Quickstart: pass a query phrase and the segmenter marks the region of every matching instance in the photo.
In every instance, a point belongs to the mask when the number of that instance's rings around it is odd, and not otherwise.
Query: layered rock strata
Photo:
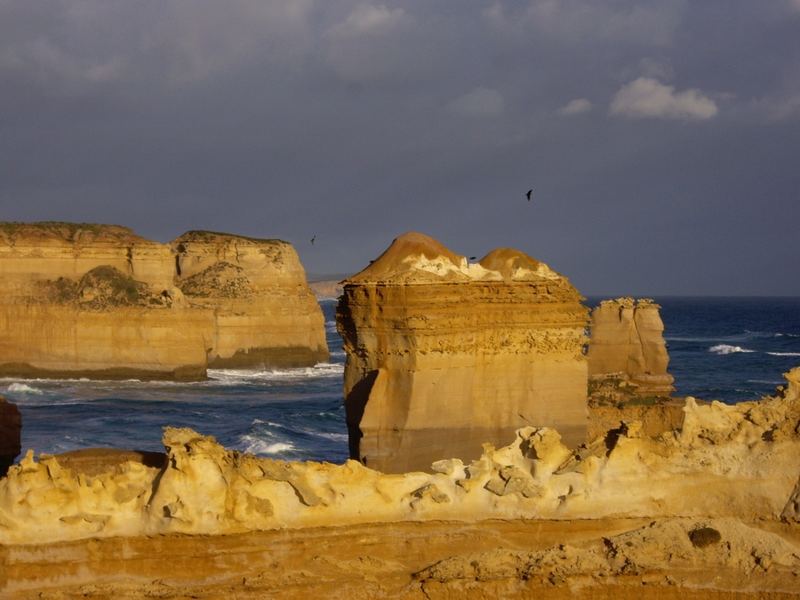
[[[207,366],[306,366],[327,358],[323,316],[307,284],[296,251],[286,242],[204,232],[189,232],[168,245],[143,239],[125,227],[60,223],[4,224],[0,225],[0,269],[5,291],[0,303],[0,374],[13,376],[198,379],[205,376]]]
[[[674,391],[673,378],[667,371],[669,359],[663,334],[664,326],[659,313],[660,306],[648,299],[620,298],[601,302],[591,313],[591,333],[587,353],[591,394],[595,399],[612,403],[621,403],[637,398],[667,397]]]
[[[510,445],[498,449],[487,443],[480,458],[467,464],[457,458],[435,462],[430,473],[382,474],[352,460],[342,465],[285,462],[258,458],[222,448],[215,440],[188,429],[166,429],[163,436],[168,458],[160,467],[129,460],[86,475],[57,456],[35,457],[31,452],[0,481],[0,544],[35,544],[92,537],[135,536],[169,533],[222,534],[271,529],[417,520],[544,519],[656,518],[667,517],[762,519],[797,519],[797,486],[800,464],[800,367],[786,374],[788,385],[772,398],[730,406],[716,402],[703,406],[687,398],[683,427],[654,439],[642,435],[640,422],[632,422],[586,446],[571,452],[555,429],[527,427],[519,430]]]
[[[0,397],[0,477],[4,476],[8,468],[12,465],[15,458],[19,455],[21,448],[20,442],[21,438],[21,419],[19,411],[15,404],[6,401],[4,398]]]
[[[587,313],[576,290],[567,279],[522,252],[501,247],[472,264],[426,235],[411,233],[398,237],[380,257],[346,282],[337,310],[337,324],[346,349],[345,394],[351,456],[384,473],[424,468],[433,461],[444,457],[475,458],[482,442],[504,443],[519,426],[556,426],[569,444],[578,444],[585,439],[587,365],[582,351]]]

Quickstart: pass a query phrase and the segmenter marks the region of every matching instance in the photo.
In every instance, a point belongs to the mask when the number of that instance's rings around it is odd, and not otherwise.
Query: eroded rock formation
[[[0,304],[0,374],[18,376],[121,377],[196,379],[205,376],[206,366],[241,366],[258,365],[299,366],[313,364],[328,357],[321,311],[306,283],[304,271],[291,244],[277,240],[261,240],[207,232],[188,232],[169,245],[146,240],[121,226],[56,223],[0,223],[0,271],[5,286]]]
[[[21,449],[20,443],[21,437],[21,419],[19,411],[15,404],[11,403],[0,397],[0,477],[4,476],[8,468],[19,454]]]
[[[224,534],[254,530],[410,520],[549,519],[598,519],[608,517],[734,517],[742,520],[796,518],[796,487],[800,465],[800,367],[786,374],[788,386],[769,399],[730,406],[715,402],[701,407],[687,398],[683,427],[654,439],[642,436],[640,423],[632,422],[584,447],[571,452],[555,429],[527,427],[518,431],[512,444],[499,449],[487,444],[480,458],[468,464],[456,458],[434,462],[431,473],[382,474],[351,460],[343,465],[286,462],[259,458],[224,449],[213,440],[188,429],[165,429],[164,438],[168,460],[160,467],[129,460],[89,474],[57,456],[34,457],[30,451],[0,482],[0,544],[50,542],[91,537],[132,536],[166,533]]]
[[[664,326],[659,313],[660,306],[647,299],[620,298],[601,302],[591,313],[591,332],[587,353],[590,381],[590,392],[594,399],[611,403],[623,403],[631,399],[667,397],[674,391],[673,378],[667,371],[669,359],[663,335]]]
[[[494,250],[474,264],[429,237],[410,232],[394,240],[390,247],[364,270],[345,281],[336,317],[347,355],[345,374],[345,392],[351,456],[380,471],[395,472],[424,468],[436,459],[453,456],[465,459],[475,458],[482,442],[504,443],[519,426],[556,426],[570,445],[581,443],[585,439],[587,367],[582,351],[587,313],[576,290],[567,279],[520,251],[504,248]]]

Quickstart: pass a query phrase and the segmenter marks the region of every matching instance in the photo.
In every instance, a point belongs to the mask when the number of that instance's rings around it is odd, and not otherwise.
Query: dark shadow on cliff
[[[370,393],[378,374],[378,369],[366,373],[367,375],[355,384],[345,400],[346,417],[350,458],[357,460],[361,460],[360,453],[360,441],[363,435],[359,427]]]

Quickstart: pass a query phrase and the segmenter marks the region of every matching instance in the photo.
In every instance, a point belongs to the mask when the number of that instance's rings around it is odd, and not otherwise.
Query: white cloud
[[[592,109],[592,103],[588,100],[584,98],[578,98],[570,101],[565,105],[558,109],[557,113],[564,116],[568,116],[580,114],[588,112]]]
[[[503,113],[505,108],[505,102],[503,96],[497,91],[493,89],[482,87],[478,87],[448,103],[448,109],[455,114],[467,117],[496,117]]]
[[[641,77],[623,86],[617,93],[610,104],[610,114],[630,118],[653,118],[699,120],[710,119],[718,113],[718,107],[712,99],[697,90],[693,89],[677,92],[673,86],[665,85],[654,79],[645,77]]]
[[[409,18],[402,8],[390,9],[383,5],[375,6],[367,4],[363,4],[356,7],[347,17],[344,21],[331,28],[331,35],[344,37],[366,35],[379,35],[387,32],[407,22]]]

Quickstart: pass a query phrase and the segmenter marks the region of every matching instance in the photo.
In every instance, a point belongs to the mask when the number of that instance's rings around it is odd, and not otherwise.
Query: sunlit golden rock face
[[[0,223],[0,274],[3,278],[4,294],[0,302],[0,373],[7,375],[70,377],[199,379],[205,376],[207,366],[248,366],[252,365],[305,366],[328,358],[322,313],[305,281],[305,273],[291,244],[278,240],[261,240],[207,232],[189,232],[168,245],[144,239],[120,226],[58,223]]]
[[[582,352],[587,315],[580,296],[567,279],[520,251],[504,248],[494,250],[474,264],[425,235],[410,232],[395,239],[388,249],[364,270],[345,281],[336,316],[346,349],[345,390],[351,456],[378,470],[392,473],[421,468],[442,457],[476,458],[483,442],[499,444],[510,438],[516,429],[527,425],[556,427],[570,446],[585,441],[587,366]]]
[[[669,359],[663,334],[664,326],[659,313],[660,306],[647,299],[620,298],[604,301],[591,312],[591,332],[587,356],[592,387],[609,389],[609,382],[613,383],[613,389],[609,393],[618,395],[622,399],[633,397],[667,397],[674,391],[673,378],[667,371]]]
[[[34,456],[31,450],[0,482],[0,544],[38,544],[93,537],[136,536],[169,533],[222,534],[258,530],[404,521],[507,519],[586,519],[652,517],[732,517],[748,522],[760,519],[798,519],[798,477],[800,465],[800,367],[786,374],[788,385],[771,398],[729,406],[716,402],[701,406],[688,397],[682,427],[654,439],[643,434],[641,422],[632,421],[574,451],[567,447],[556,429],[525,427],[514,433],[504,447],[485,444],[478,459],[466,462],[456,458],[435,461],[426,472],[383,474],[352,460],[340,465],[310,462],[289,462],[260,458],[224,449],[215,440],[189,429],[165,428],[163,439],[167,457],[133,457],[134,453],[99,454],[95,466],[90,455]]]

